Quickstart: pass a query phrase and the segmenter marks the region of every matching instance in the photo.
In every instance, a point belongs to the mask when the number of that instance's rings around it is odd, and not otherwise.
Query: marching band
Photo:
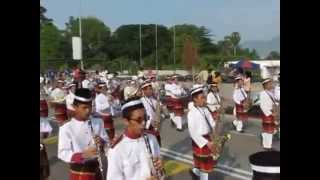
[[[218,158],[223,148],[223,144],[230,139],[230,135],[223,137],[217,133],[218,124],[223,121],[224,108],[223,103],[224,99],[219,92],[220,85],[214,81],[194,84],[188,93],[178,82],[176,75],[168,76],[165,83],[157,81],[155,77],[148,78],[136,76],[124,83],[112,74],[103,74],[96,72],[94,78],[89,78],[86,72],[81,70],[79,79],[70,80],[58,79],[56,87],[48,87],[44,80],[40,78],[40,142],[41,166],[40,178],[47,179],[50,174],[46,151],[46,146],[43,140],[49,136],[52,130],[50,123],[49,109],[53,107],[54,120],[58,122],[59,127],[58,142],[58,158],[70,165],[70,180],[103,180],[107,179],[118,180],[156,180],[165,179],[166,175],[160,153],[161,141],[166,140],[161,138],[160,126],[165,117],[163,107],[168,108],[170,121],[178,132],[183,131],[186,123],[192,144],[193,160],[193,167],[190,172],[193,177],[198,177],[202,180],[208,180],[208,173],[212,172],[217,164]],[[272,150],[272,138],[280,129],[279,117],[280,97],[280,84],[273,88],[273,82],[270,78],[262,80],[263,91],[259,93],[260,101],[262,128],[261,137],[262,147],[267,151]],[[234,78],[235,86],[232,97],[234,105],[235,120],[231,123],[237,132],[243,133],[244,122],[248,121],[248,111],[252,104],[248,88],[244,89],[243,77],[238,76]],[[125,127],[121,135],[117,136],[114,120],[120,113]],[[163,89],[165,94],[160,93]],[[216,141],[218,137],[221,141]]]

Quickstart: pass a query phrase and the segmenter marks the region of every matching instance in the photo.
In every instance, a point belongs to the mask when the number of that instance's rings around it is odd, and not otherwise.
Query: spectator
[[[219,89],[222,82],[221,73],[217,71],[214,73],[213,82],[217,84],[218,89]]]

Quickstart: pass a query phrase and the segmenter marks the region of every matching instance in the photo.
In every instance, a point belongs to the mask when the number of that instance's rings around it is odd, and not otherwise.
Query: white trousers
[[[182,129],[182,124],[183,126],[182,121],[182,117],[180,116],[175,116],[174,113],[170,113],[170,117],[178,129]]]
[[[200,177],[200,180],[208,180],[208,173],[202,172],[198,169],[196,168],[192,168],[192,172],[196,175]]]
[[[243,126],[243,122],[240,120],[234,120],[232,123],[236,126],[236,130],[238,131],[242,131]]]
[[[263,148],[272,148],[272,144],[273,134],[269,133],[267,133],[263,132],[262,135],[262,142]]]

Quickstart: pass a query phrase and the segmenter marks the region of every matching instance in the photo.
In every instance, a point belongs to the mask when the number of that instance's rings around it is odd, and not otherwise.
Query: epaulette
[[[114,148],[123,138],[123,134],[122,134],[112,143],[111,148]]]

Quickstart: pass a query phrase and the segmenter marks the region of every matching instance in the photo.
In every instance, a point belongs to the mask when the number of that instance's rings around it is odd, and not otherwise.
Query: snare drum
[[[67,111],[66,104],[62,103],[54,103],[55,114],[53,115],[55,115],[55,119],[59,122],[63,122],[67,120]]]

